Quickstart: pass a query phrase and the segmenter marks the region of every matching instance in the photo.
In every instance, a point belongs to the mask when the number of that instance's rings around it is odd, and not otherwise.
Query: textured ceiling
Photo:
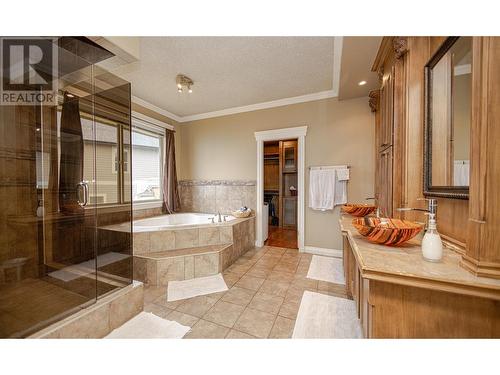
[[[140,60],[114,69],[113,73],[117,74],[132,83],[132,94],[159,107],[179,116],[185,116],[215,111],[319,92],[328,90],[332,90],[334,42],[334,37],[142,37],[141,42]],[[180,73],[187,75],[195,82],[192,94],[176,92],[175,76]]]

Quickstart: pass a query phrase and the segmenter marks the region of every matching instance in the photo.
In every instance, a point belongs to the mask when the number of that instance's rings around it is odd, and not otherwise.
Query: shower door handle
[[[85,207],[88,203],[89,199],[89,189],[87,181],[81,181],[81,182],[77,184],[77,189],[82,188],[83,192],[83,201],[80,201],[79,197],[78,199],[78,203],[81,207]]]

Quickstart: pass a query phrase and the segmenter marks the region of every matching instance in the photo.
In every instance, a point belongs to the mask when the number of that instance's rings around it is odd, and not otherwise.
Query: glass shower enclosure
[[[114,55],[84,38],[51,38],[53,52],[57,57],[57,74],[52,78],[57,87],[56,100],[52,103],[0,103],[0,338],[25,337],[96,302],[101,297],[126,286],[132,282],[132,243],[131,232],[117,232],[106,229],[108,225],[125,222],[132,224],[131,181],[131,92],[129,83],[99,67],[99,62]],[[5,64],[0,74],[3,82],[7,79]]]

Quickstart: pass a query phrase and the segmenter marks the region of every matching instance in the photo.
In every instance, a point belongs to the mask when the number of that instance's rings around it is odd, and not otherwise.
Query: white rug
[[[159,317],[151,313],[141,312],[105,337],[107,339],[153,339],[157,338],[166,339],[182,339],[191,328],[174,321],[170,321]]]
[[[308,291],[305,291],[302,298],[297,317],[293,333],[292,338],[297,339],[311,339],[358,338],[362,338],[361,326],[357,317],[355,302],[351,300]]]
[[[339,258],[321,256],[313,255],[308,272],[307,278],[318,280],[325,281],[337,284],[345,284],[345,281],[343,267],[343,260]]]
[[[65,282],[71,281],[77,278],[91,274],[95,273],[95,260],[91,258],[91,260],[77,264],[66,267],[48,274],[50,276],[56,278]],[[105,266],[110,264],[130,257],[130,255],[113,252],[109,252],[98,256],[97,259],[97,267]]]
[[[194,297],[204,295],[220,292],[229,290],[221,274],[216,275],[180,281],[170,281],[168,284],[167,297],[167,301],[175,301]]]

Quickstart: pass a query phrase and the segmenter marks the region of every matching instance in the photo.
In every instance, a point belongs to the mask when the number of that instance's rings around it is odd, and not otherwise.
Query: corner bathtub
[[[231,265],[242,255],[255,246],[255,217],[243,218],[236,218],[232,216],[226,216],[226,221],[212,223],[213,214],[193,213],[174,214],[157,216],[133,221],[133,269],[134,279],[142,281],[152,285],[167,285],[169,281],[182,280],[213,275],[222,272]],[[102,244],[107,242],[107,231],[117,231],[130,232],[131,226],[130,222],[99,227],[99,237]],[[116,235],[108,238],[115,239]]]
[[[217,223],[218,215],[199,213],[181,213],[177,214],[163,215],[133,221],[133,232],[154,231],[168,229],[172,229],[179,227],[209,225],[213,225],[211,219],[214,218],[215,224],[224,224],[224,221],[221,223]],[[236,219],[235,217],[230,215],[226,215],[226,223]],[[221,220],[225,220],[224,219],[224,215],[221,215]]]

